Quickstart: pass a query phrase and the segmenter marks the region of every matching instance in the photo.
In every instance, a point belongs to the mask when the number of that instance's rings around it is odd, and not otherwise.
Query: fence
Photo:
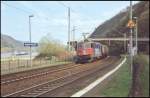
[[[71,59],[68,57],[62,57],[60,58],[54,58],[50,60],[43,59],[33,60],[32,61],[32,67],[30,64],[30,60],[26,60],[20,59],[13,60],[1,61],[1,75],[6,74],[18,72],[27,70],[39,68],[49,66],[64,64],[70,63],[72,60],[72,56]]]

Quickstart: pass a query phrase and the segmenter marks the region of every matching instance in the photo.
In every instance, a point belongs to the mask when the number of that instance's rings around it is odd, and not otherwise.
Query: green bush
[[[39,54],[36,58],[40,58],[47,57],[50,59],[53,57],[51,56],[56,56],[56,57],[60,55],[58,54],[65,53],[66,52],[65,47],[65,46],[61,44],[58,40],[54,40],[51,38],[48,37],[50,36],[45,36],[40,40],[39,44],[39,48],[36,50],[40,53]]]

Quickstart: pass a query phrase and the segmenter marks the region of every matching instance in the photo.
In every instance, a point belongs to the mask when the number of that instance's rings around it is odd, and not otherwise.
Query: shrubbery
[[[39,58],[46,58],[51,59],[53,55],[54,56],[56,57],[59,56],[59,54],[63,54],[64,53],[65,55],[66,51],[65,46],[63,45],[58,41],[52,39],[47,36],[45,36],[40,40],[39,44],[39,48],[36,50],[40,53],[39,54],[36,58],[36,59]]]

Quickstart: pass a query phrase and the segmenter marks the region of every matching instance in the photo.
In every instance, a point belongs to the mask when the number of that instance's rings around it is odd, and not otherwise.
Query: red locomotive
[[[87,62],[88,60],[90,62],[95,60],[98,59],[106,57],[108,53],[108,47],[105,45],[100,44],[102,43],[94,42],[80,42],[76,44],[76,56],[74,58],[75,63]]]

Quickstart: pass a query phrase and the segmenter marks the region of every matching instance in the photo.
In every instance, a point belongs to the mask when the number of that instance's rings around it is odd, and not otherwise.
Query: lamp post
[[[70,51],[70,7],[68,7],[68,51]]]
[[[29,17],[29,39],[31,44],[31,25],[30,18],[35,16],[31,15]],[[32,57],[31,59],[32,55],[31,50],[31,45],[30,47],[30,65],[32,68]]]
[[[136,55],[138,52],[138,46],[137,42],[138,34],[137,35],[138,31],[138,18],[137,17],[133,17],[133,20],[134,18],[136,22],[135,31],[136,35],[134,36],[136,36],[135,41],[136,51]]]

